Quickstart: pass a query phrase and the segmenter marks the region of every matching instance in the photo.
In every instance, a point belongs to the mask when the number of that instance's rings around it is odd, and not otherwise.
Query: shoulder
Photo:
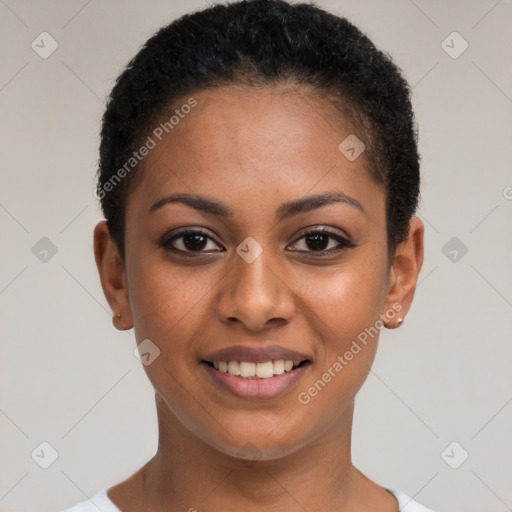
[[[99,509],[103,512],[121,512],[119,508],[111,501],[107,495],[108,488],[105,488],[89,499],[80,502],[59,512],[98,512]]]
[[[422,505],[414,500],[404,493],[400,491],[391,489],[385,489],[397,498],[399,505],[399,512],[435,512],[430,509]]]

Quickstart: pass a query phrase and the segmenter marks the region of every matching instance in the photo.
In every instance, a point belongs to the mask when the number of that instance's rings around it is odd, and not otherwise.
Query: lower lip
[[[239,397],[246,399],[271,399],[276,398],[285,393],[290,391],[309,368],[310,363],[305,364],[295,369],[273,377],[264,379],[260,378],[245,378],[221,372],[205,363],[201,363],[212,378],[215,383]]]

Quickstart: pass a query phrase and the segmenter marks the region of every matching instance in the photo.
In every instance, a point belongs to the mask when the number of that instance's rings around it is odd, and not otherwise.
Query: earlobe
[[[123,261],[119,252],[117,245],[110,235],[109,229],[106,221],[101,221],[96,226],[94,232],[94,252],[96,264],[104,294],[113,312],[113,325],[120,330],[125,330],[129,329],[133,326],[127,286],[125,277]]]
[[[403,322],[405,317],[411,306],[415,291],[418,277],[423,263],[424,251],[424,244],[423,240],[424,232],[424,224],[418,217],[412,217],[409,223],[409,233],[407,239],[398,246],[396,250],[390,271],[388,290],[386,300],[386,312],[399,310],[398,314],[393,314],[391,318],[384,322],[385,327],[392,329],[400,326]]]

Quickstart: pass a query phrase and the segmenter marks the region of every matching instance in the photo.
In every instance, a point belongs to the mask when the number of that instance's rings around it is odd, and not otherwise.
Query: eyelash
[[[345,238],[325,228],[317,228],[305,232],[290,245],[295,245],[301,240],[319,233],[325,235],[339,243],[339,247],[332,249],[315,251],[311,250],[301,250],[296,252],[306,253],[315,257],[319,257],[328,256],[334,253],[337,253],[343,250],[356,247],[356,245]],[[172,234],[172,236],[166,235],[161,240],[158,245],[165,250],[188,257],[196,257],[206,254],[202,251],[193,251],[178,249],[172,246],[172,242],[188,235],[200,235],[214,241],[218,246],[219,244],[211,237],[207,231],[199,228],[189,228],[181,230],[177,233]],[[221,251],[212,251],[215,252],[223,252]]]

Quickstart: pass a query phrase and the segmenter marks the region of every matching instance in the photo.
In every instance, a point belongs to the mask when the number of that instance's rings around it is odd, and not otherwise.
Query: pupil
[[[328,243],[328,237],[324,234],[319,233],[317,234],[308,236],[307,239],[308,245],[310,249],[317,250],[325,249],[327,247]],[[310,245],[309,242],[313,242]]]
[[[190,250],[199,249],[199,250],[204,248],[204,246],[206,239],[207,238],[200,234],[190,234],[184,236],[183,241],[185,247]],[[191,244],[189,242],[192,240]]]

